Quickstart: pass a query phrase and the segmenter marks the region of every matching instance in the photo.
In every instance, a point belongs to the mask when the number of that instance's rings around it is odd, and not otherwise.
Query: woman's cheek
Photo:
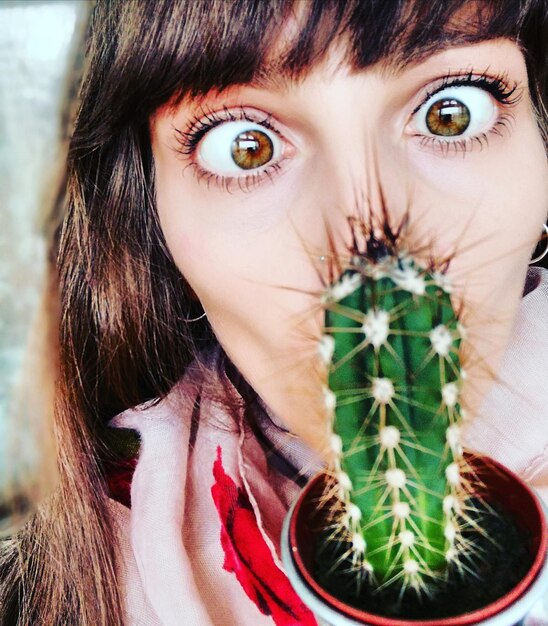
[[[540,226],[545,220],[548,207],[548,174],[544,149],[537,127],[524,123],[519,132],[501,142],[499,137],[481,152],[442,158],[424,153],[415,155],[414,169],[422,194],[417,206],[429,205],[424,210],[424,222],[431,230],[429,235],[437,249],[452,256],[449,272],[456,287],[454,296],[457,306],[463,305],[463,321],[469,332],[465,355],[465,364],[473,384],[467,385],[465,392],[466,403],[472,414],[477,410],[485,393],[496,374],[517,313],[531,251],[540,234]]]
[[[430,238],[446,252],[454,248],[457,254],[476,258],[478,267],[481,260],[494,263],[497,258],[508,256],[521,265],[529,253],[544,217],[546,197],[546,173],[538,165],[544,160],[538,150],[539,137],[537,132],[528,142],[526,133],[517,140],[495,141],[482,151],[470,152],[465,155],[437,156],[425,152],[416,154],[413,160],[414,174],[423,193],[417,208],[423,215],[427,214],[425,221],[431,230]],[[532,149],[524,154],[524,144],[529,145]]]

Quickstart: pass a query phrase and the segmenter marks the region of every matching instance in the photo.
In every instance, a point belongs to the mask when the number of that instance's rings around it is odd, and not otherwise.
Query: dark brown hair
[[[544,139],[548,146],[548,8],[545,0],[313,0],[297,3],[304,13],[299,20],[299,30],[275,60],[270,53],[295,3],[291,0],[99,0],[94,7],[90,23],[87,65],[67,166],[66,210],[55,240],[61,309],[59,344],[60,376],[55,410],[60,474],[59,488],[20,533],[3,544],[0,592],[0,625],[40,624],[44,626],[110,626],[123,623],[123,603],[115,575],[116,535],[107,512],[107,496],[100,461],[107,453],[101,436],[106,422],[117,412],[165,394],[181,376],[197,351],[216,341],[206,321],[187,322],[199,316],[202,309],[171,259],[160,229],[155,208],[154,167],[148,131],[148,119],[162,105],[264,77],[298,79],[327,54],[333,41],[345,41],[348,61],[356,70],[382,61],[388,68],[399,69],[445,47],[498,37],[515,39],[525,54],[533,102]]]

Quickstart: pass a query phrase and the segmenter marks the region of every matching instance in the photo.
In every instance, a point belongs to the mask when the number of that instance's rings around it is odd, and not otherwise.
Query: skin
[[[348,234],[348,215],[380,215],[378,188],[381,184],[392,221],[396,224],[409,206],[411,228],[405,240],[413,250],[424,246],[437,257],[454,256],[448,274],[455,286],[453,297],[456,306],[463,305],[463,321],[469,332],[463,356],[468,375],[462,398],[469,415],[476,415],[481,399],[494,378],[515,318],[530,256],[541,232],[548,204],[548,160],[529,100],[525,62],[518,46],[507,40],[495,40],[439,52],[399,74],[387,74],[379,64],[358,72],[351,70],[336,49],[299,84],[288,88],[260,88],[244,85],[159,110],[149,122],[156,170],[157,207],[162,228],[173,258],[200,300],[222,347],[254,388],[278,416],[282,424],[320,451],[324,449],[326,428],[321,390],[323,375],[315,353],[323,316],[318,304],[323,268],[317,257],[328,252],[327,224],[341,249]],[[178,154],[176,129],[185,130],[194,117],[203,117],[203,110],[221,111],[225,108],[258,112],[260,120],[271,114],[271,121],[283,136],[282,168],[244,192],[235,181],[228,190],[198,177],[193,163],[200,163],[201,143],[193,155]],[[507,108],[488,95],[494,117],[510,112],[511,124],[498,135],[489,131],[493,123],[484,124],[489,146],[476,144],[465,153],[444,150],[416,136],[418,119],[411,114],[423,100],[426,91],[448,72],[473,69],[478,75],[488,67],[490,76],[506,73],[510,85],[519,80],[523,94],[518,104]],[[218,140],[218,148],[230,151],[230,142]]]

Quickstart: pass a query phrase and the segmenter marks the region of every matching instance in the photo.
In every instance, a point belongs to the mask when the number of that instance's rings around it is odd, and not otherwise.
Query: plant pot
[[[504,596],[478,610],[442,619],[417,620],[379,616],[353,607],[340,601],[321,587],[312,576],[312,563],[317,537],[314,529],[322,512],[317,510],[317,498],[322,493],[326,474],[319,474],[309,482],[286,516],[282,533],[282,558],[286,572],[295,590],[307,606],[312,610],[321,626],[355,626],[361,624],[377,626],[469,626],[475,623],[487,626],[519,626],[539,599],[548,591],[548,564],[546,556],[548,541],[546,520],[547,512],[540,499],[521,479],[492,459],[467,455],[467,459],[485,486],[481,496],[489,503],[498,505],[511,517],[520,532],[529,533],[532,564],[524,577]]]

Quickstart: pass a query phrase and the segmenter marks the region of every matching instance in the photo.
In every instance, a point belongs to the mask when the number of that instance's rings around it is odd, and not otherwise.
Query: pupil
[[[258,130],[241,132],[233,141],[231,151],[234,162],[243,169],[253,169],[262,166],[272,159],[274,150],[273,144],[269,137],[264,133]]]
[[[463,103],[455,99],[441,99],[433,104],[428,111],[426,121],[429,131],[435,134],[445,136],[454,136],[462,134],[470,124],[470,111]]]

